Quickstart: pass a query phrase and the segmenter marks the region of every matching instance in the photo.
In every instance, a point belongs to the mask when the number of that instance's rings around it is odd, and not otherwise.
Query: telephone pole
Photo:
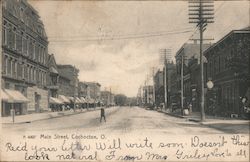
[[[112,98],[111,100],[112,95],[111,86],[110,88],[110,92],[109,103],[110,107],[111,106]],[[109,107],[109,106],[108,105],[108,107]]]
[[[204,100],[205,100],[204,95],[204,84],[203,65],[203,51],[202,47],[203,43],[203,33],[206,29],[207,24],[209,23],[213,23],[214,21],[214,1],[212,0],[189,0],[189,23],[196,23],[199,28],[200,36],[200,67],[201,93],[201,104],[200,102],[201,110],[201,121],[204,121],[205,119]]]
[[[183,80],[184,76],[183,78],[184,72],[184,58],[183,57],[185,56],[181,55],[181,114],[184,115],[183,112],[184,106],[183,101],[184,103],[184,87]]]
[[[164,63],[163,61],[164,65],[164,98],[165,110],[167,109],[168,101],[168,95],[167,80],[167,75],[168,75],[167,71],[168,61],[170,60],[171,54],[171,49],[162,49],[160,50],[161,58],[161,62],[163,58]]]
[[[155,106],[155,98],[156,100],[155,93],[155,86],[154,82],[155,84],[154,79],[155,71],[155,67],[152,67],[152,73],[153,87],[153,103]]]

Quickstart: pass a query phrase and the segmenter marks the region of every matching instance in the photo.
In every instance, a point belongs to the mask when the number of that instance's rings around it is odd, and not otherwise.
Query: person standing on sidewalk
[[[101,108],[101,113],[100,122],[102,122],[102,118],[104,118],[105,123],[106,121],[105,112],[104,108]]]

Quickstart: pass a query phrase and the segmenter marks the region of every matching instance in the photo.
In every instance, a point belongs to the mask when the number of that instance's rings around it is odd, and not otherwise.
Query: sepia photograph
[[[0,0],[1,32],[0,45],[1,97],[0,114],[0,161],[82,161],[105,162],[109,161],[152,162],[206,161],[213,162],[250,162],[250,11],[250,0],[81,0]]]

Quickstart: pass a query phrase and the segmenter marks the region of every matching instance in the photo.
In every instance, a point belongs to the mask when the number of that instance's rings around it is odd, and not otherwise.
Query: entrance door
[[[41,99],[40,95],[38,95],[35,91],[35,112],[40,112],[40,97]]]

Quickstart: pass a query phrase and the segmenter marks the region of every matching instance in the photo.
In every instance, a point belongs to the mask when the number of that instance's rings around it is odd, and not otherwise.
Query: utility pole
[[[204,100],[205,100],[204,93],[204,84],[203,65],[203,51],[202,47],[203,43],[203,33],[206,29],[207,24],[209,23],[213,23],[214,21],[214,1],[212,0],[189,0],[189,23],[196,23],[199,28],[200,34],[200,68],[201,90],[201,104],[200,102],[201,110],[201,121],[204,121],[205,119]]]
[[[160,52],[161,55],[164,55],[160,57],[164,59],[164,63],[163,61],[164,65],[164,98],[165,110],[167,109],[168,101],[168,96],[167,79],[168,81],[167,77],[168,73],[167,74],[168,62],[170,60],[171,54],[171,49],[161,49]]]
[[[110,92],[109,103],[110,107],[111,105],[111,96],[112,98],[111,90],[111,86],[110,88]]]
[[[74,106],[73,107],[75,113],[76,109],[75,110],[76,106],[76,95],[77,91],[76,93],[77,89],[77,85],[78,83],[77,82],[77,78],[76,69],[74,65],[73,70],[73,75],[75,76],[74,80],[75,78],[74,87]]]
[[[184,76],[183,78],[184,73],[183,75],[184,71],[184,58],[183,57],[185,56],[181,55],[181,111],[182,115],[184,115],[183,112],[184,103],[183,105],[184,97],[184,88],[183,90],[184,87],[183,82]]]
[[[148,105],[150,100],[149,97],[149,75],[147,74],[146,78],[147,84],[146,89],[147,87],[147,103]]]
[[[152,73],[153,87],[153,103],[155,106],[155,85],[154,82],[155,84],[154,79],[155,71],[155,67],[152,67]]]

